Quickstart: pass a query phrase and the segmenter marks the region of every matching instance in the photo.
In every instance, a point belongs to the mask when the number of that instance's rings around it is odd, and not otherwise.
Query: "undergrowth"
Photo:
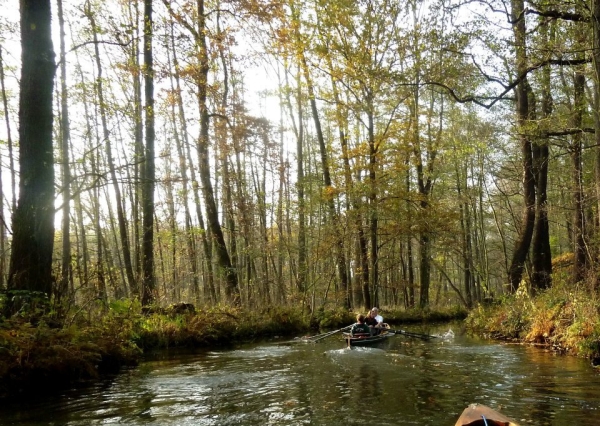
[[[516,340],[528,343],[547,345],[557,350],[584,357],[595,358],[600,356],[600,307],[597,297],[584,285],[571,285],[556,281],[553,287],[540,293],[535,297],[531,297],[524,291],[520,289],[516,294],[504,297],[498,304],[486,307],[480,306],[469,314],[466,322],[467,328],[474,332],[484,334],[494,338]]]

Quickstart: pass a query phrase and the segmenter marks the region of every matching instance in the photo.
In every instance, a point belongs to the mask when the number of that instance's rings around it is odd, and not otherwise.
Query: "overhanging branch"
[[[462,97],[458,95],[454,89],[442,83],[434,81],[426,81],[423,85],[432,85],[444,88],[451,96],[455,100],[460,103],[467,103],[472,102],[485,108],[489,109],[501,100],[507,99],[506,95],[527,77],[529,73],[547,65],[572,66],[580,65],[593,62],[591,56],[590,58],[578,59],[548,59],[532,65],[524,71],[512,82],[508,85],[504,86],[504,90],[499,95],[491,97],[471,96]],[[491,102],[487,103],[483,101],[491,98]]]

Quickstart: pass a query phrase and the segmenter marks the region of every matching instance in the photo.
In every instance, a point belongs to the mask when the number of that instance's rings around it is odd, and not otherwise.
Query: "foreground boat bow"
[[[461,415],[455,424],[455,426],[519,426],[515,421],[504,415],[484,405],[478,404],[472,404],[463,410]]]

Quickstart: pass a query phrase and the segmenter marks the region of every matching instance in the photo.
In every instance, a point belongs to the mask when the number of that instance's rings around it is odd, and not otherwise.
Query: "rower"
[[[371,335],[371,331],[370,327],[366,324],[365,323],[365,316],[362,314],[358,314],[356,320],[357,318],[357,323],[355,323],[352,327],[350,332],[352,337],[365,334]]]

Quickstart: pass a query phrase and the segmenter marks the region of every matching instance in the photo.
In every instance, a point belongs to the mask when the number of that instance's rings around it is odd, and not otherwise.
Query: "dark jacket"
[[[358,333],[366,333],[371,334],[371,330],[369,326],[363,323],[364,324],[358,323],[357,323],[352,326],[351,331],[351,335],[354,335]]]

